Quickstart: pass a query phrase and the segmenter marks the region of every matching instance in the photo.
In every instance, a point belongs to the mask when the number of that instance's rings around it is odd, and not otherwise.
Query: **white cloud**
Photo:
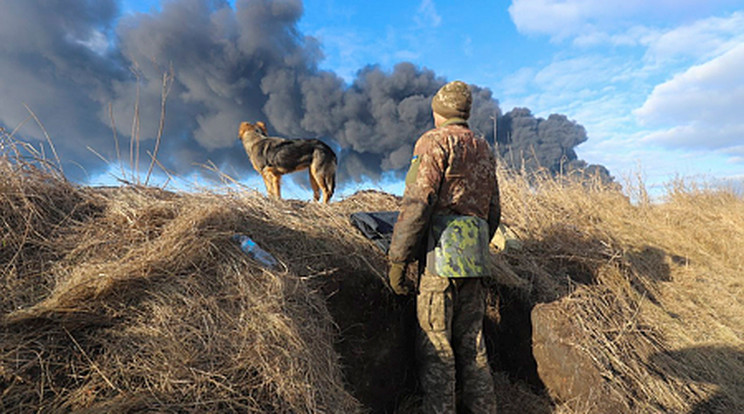
[[[698,171],[741,173],[744,160],[744,119],[741,115],[744,104],[744,11],[716,17],[699,11],[727,0],[713,0],[709,3],[689,0],[674,1],[568,0],[513,0],[509,11],[520,33],[546,35],[554,42],[571,41],[545,65],[522,68],[503,80],[502,102],[531,108],[539,117],[555,112],[565,114],[586,127],[590,140],[576,150],[587,162],[604,164],[616,175],[634,168],[636,163],[649,170],[656,179],[670,179],[677,173],[688,175]]]
[[[693,148],[717,150],[723,150],[720,152],[732,155],[741,155],[741,147],[730,147],[730,145],[744,138],[744,125],[724,125],[720,127],[716,127],[700,123],[694,122],[689,124],[671,127],[672,128],[651,132],[642,138],[641,142],[658,144],[670,148]]]
[[[621,61],[608,57],[596,55],[584,55],[579,57],[557,60],[544,67],[535,74],[534,81],[538,87],[544,90],[565,90],[569,88],[573,90],[580,90],[595,85],[607,85],[615,77],[625,72],[625,66]]]
[[[547,35],[557,41],[569,38],[575,38],[579,44],[595,44],[599,39],[612,40],[611,44],[620,44],[637,41],[638,33],[628,32],[630,21],[634,22],[632,26],[639,26],[638,21],[650,21],[655,18],[664,20],[692,18],[702,15],[719,5],[736,4],[734,0],[658,0],[652,1],[640,0],[514,0],[508,9],[512,20],[520,32],[527,34]]]
[[[744,42],[723,54],[704,63],[692,67],[668,81],[655,87],[642,106],[633,112],[642,124],[647,126],[668,127],[646,135],[644,140],[669,147],[721,149],[733,148],[744,140],[744,118],[741,111],[744,106]]]
[[[419,27],[437,27],[441,24],[442,18],[438,13],[435,5],[432,0],[422,0],[421,4],[419,5],[418,12],[414,17],[414,20]]]
[[[106,52],[110,45],[109,40],[103,32],[96,30],[92,30],[85,39],[80,39],[70,38],[70,40],[83,46],[100,55],[102,55]]]
[[[509,13],[518,30],[523,33],[548,35],[558,40],[572,36],[584,36],[596,33],[611,32],[613,28],[621,27],[627,23],[628,18],[651,13],[663,13],[663,10],[673,10],[678,13],[687,8],[695,8],[699,6],[699,0],[657,0],[652,2],[644,0],[513,0],[509,8]]]
[[[744,145],[736,145],[728,148],[723,153],[731,155],[730,162],[735,163],[739,163],[744,164]],[[744,175],[741,176],[744,178]]]
[[[468,57],[472,57],[474,54],[474,50],[472,38],[469,36],[465,36],[464,40],[463,41],[463,54]]]
[[[599,114],[605,119],[608,113],[615,117],[622,117],[639,104],[625,104],[621,111],[614,105],[620,105],[627,96],[619,91],[626,90],[626,85],[632,82],[638,65],[621,58],[594,54],[558,59],[541,68],[522,68],[501,80],[499,94],[503,110],[508,110],[514,106],[526,106],[539,116],[547,116],[551,113],[563,113],[585,125],[594,123]],[[593,116],[579,119],[580,114]],[[639,100],[645,96],[640,94]]]
[[[687,57],[696,59],[707,58],[718,55],[731,48],[736,44],[744,42],[744,13],[737,12],[728,17],[713,17],[697,21],[691,24],[679,27],[665,32],[649,33],[641,41],[649,47],[646,53],[646,59],[656,61]]]
[[[576,33],[577,26],[584,24],[592,1],[578,0],[558,2],[553,0],[514,0],[508,9],[513,21],[520,32],[534,34],[545,34],[560,38]]]
[[[602,31],[595,27],[591,27],[586,30],[576,34],[572,42],[576,46],[585,48],[592,47],[609,45],[614,46],[623,46],[628,47],[639,46],[658,36],[658,31],[641,25],[636,25],[615,33]]]
[[[528,67],[523,67],[503,78],[500,83],[501,99],[509,99],[509,98],[526,94],[529,90],[530,86],[535,74],[535,69]]]

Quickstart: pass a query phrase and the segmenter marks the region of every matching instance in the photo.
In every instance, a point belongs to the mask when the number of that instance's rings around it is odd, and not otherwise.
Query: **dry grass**
[[[179,412],[359,412],[360,404],[346,391],[334,346],[335,326],[322,298],[301,280],[284,272],[267,272],[246,258],[229,239],[236,231],[261,236],[282,231],[276,224],[266,224],[258,217],[271,208],[265,199],[254,197],[250,200],[208,194],[182,195],[144,188],[94,189],[77,187],[52,174],[32,167],[28,162],[9,159],[0,166],[5,181],[0,196],[2,215],[3,316],[0,344],[0,412],[61,411],[140,411],[144,409]]]
[[[744,410],[744,288],[741,277],[744,266],[744,199],[724,190],[704,189],[679,182],[672,187],[663,203],[634,205],[619,191],[598,184],[580,185],[545,179],[529,186],[523,176],[513,175],[502,179],[505,217],[525,239],[526,251],[506,255],[506,259],[517,273],[531,281],[531,296],[535,302],[549,302],[562,297],[562,306],[580,329],[580,346],[595,363],[611,388],[630,412],[739,412]],[[593,412],[593,401],[575,401],[557,406],[557,412]]]
[[[397,405],[400,413],[415,405],[411,382],[407,311],[411,304],[392,296],[384,284],[386,263],[376,247],[349,226],[349,212],[397,209],[398,199],[380,192],[362,192],[328,206],[297,201],[270,201],[256,192],[227,190],[222,193],[173,193],[145,187],[85,188],[70,183],[38,157],[30,157],[19,143],[4,139],[0,156],[0,283],[5,294],[0,300],[0,412],[308,412],[384,412]],[[579,345],[599,368],[607,387],[629,412],[740,412],[744,410],[744,289],[741,279],[744,262],[744,200],[730,193],[676,184],[664,203],[634,205],[616,188],[545,179],[533,180],[502,170],[501,182],[505,220],[523,239],[524,249],[503,253],[495,262],[500,273],[493,291],[522,300],[528,305],[559,300],[580,331]],[[567,413],[598,412],[598,401],[550,402],[544,394],[502,372],[496,374],[498,396],[504,413]],[[268,271],[245,256],[229,238],[236,233],[249,234],[281,261],[281,270]]]

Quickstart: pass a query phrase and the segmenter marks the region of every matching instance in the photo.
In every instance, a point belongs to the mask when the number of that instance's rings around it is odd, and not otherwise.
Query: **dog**
[[[325,143],[316,139],[291,139],[276,137],[269,137],[264,123],[259,121],[254,124],[243,122],[239,125],[238,138],[242,143],[255,170],[260,173],[263,178],[268,194],[273,197],[281,199],[281,176],[290,173],[309,168],[309,177],[315,201],[319,201],[321,190],[323,194],[323,202],[327,204],[334,193],[337,161],[335,152]]]

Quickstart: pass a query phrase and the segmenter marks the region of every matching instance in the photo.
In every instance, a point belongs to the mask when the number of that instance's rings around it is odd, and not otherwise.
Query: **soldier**
[[[483,321],[485,310],[485,290],[481,278],[486,275],[486,261],[489,243],[500,222],[500,207],[495,158],[487,142],[473,134],[468,125],[472,96],[468,86],[459,80],[443,86],[432,99],[432,106],[435,128],[423,134],[416,142],[398,220],[395,225],[388,256],[390,263],[389,279],[392,288],[398,295],[406,295],[412,291],[405,278],[407,264],[415,261],[421,248],[426,247],[425,268],[420,277],[416,301],[418,321],[416,356],[419,368],[419,378],[424,395],[422,413],[455,413],[458,408],[474,413],[493,413],[497,411],[483,334]]]

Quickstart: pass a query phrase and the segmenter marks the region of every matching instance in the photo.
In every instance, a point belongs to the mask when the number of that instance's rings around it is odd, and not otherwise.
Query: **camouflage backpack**
[[[452,278],[471,277],[482,277],[487,276],[486,264],[488,255],[489,237],[489,230],[488,223],[483,219],[472,216],[444,215],[434,215],[430,226],[426,265],[429,272],[442,277]]]

